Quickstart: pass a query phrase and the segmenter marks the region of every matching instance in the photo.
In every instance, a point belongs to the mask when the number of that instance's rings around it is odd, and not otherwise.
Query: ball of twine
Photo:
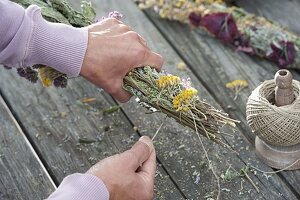
[[[279,107],[275,105],[275,89],[276,85],[274,80],[267,80],[255,89],[250,96],[247,103],[246,108],[247,121],[252,130],[259,138],[272,145],[287,146],[294,145],[300,143],[300,99],[299,95],[300,87],[300,82],[293,80],[292,84],[295,97],[295,99],[293,103],[289,105]]]

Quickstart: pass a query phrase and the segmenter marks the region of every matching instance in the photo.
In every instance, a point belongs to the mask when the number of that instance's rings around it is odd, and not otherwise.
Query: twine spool
[[[292,84],[294,93],[295,99],[293,103],[289,105],[279,107],[275,105],[275,89],[276,85],[274,80],[267,80],[255,89],[250,96],[247,103],[246,108],[247,121],[252,130],[259,138],[272,145],[285,146],[289,146],[294,145],[300,143],[300,99],[299,95],[300,87],[300,82],[293,80]]]

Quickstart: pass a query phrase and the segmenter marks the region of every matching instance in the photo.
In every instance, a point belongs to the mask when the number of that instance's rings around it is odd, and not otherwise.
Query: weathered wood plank
[[[99,123],[102,113],[96,112],[112,104],[106,102],[103,96],[96,93],[96,89],[84,81],[76,80],[72,81],[69,89],[63,91],[54,89],[42,89],[36,86],[32,86],[24,81],[16,80],[15,86],[5,85],[5,93],[12,105],[16,105],[15,110],[23,125],[30,134],[35,143],[39,145],[41,153],[45,150],[53,150],[44,155],[48,162],[52,173],[56,176],[58,181],[64,176],[63,171],[67,165],[66,173],[80,170],[84,171],[92,163],[86,160],[90,155],[91,161],[95,157],[100,158],[107,145],[112,145],[109,139],[122,137],[125,142],[131,135],[122,135],[121,131],[109,122],[115,119],[121,123],[125,121],[122,117],[117,117],[120,113],[106,117]],[[203,199],[205,195],[215,189],[212,176],[209,169],[199,161],[205,161],[202,150],[194,134],[172,122],[165,127],[159,136],[156,145],[158,152],[158,157],[177,184],[190,199]],[[152,25],[132,3],[121,4],[116,1],[106,1],[98,4],[101,8],[102,13],[112,10],[112,6],[122,10],[131,26],[138,30],[149,41],[148,43],[165,56],[169,71],[178,74],[191,76],[203,96],[216,105],[206,90],[189,71],[179,71],[173,67],[181,60]],[[249,182],[245,180],[241,194],[235,192],[243,180],[238,178],[228,183],[222,183],[222,187],[226,188],[222,193],[224,199],[263,199],[270,198],[283,199],[288,196],[295,200],[295,196],[285,195],[291,191],[283,191],[285,197],[281,198],[277,191],[268,185],[264,185],[256,176],[250,176],[258,185],[263,193],[257,194]],[[154,132],[161,122],[161,116],[145,116],[142,109],[133,102],[123,105],[125,112],[140,129],[140,132],[150,134]],[[246,165],[240,158],[221,148],[208,142],[206,146],[213,160],[214,165],[218,166],[218,175],[226,170],[231,163],[234,168],[238,170]],[[93,139],[100,135],[100,139],[102,130],[107,130],[110,125],[113,129],[109,134],[104,132],[104,139],[95,144],[78,145],[78,149],[73,149],[79,138],[85,136]],[[90,106],[91,110],[84,109],[70,100],[83,98],[84,94],[90,97],[97,97],[97,102]],[[178,199],[177,195],[172,195],[169,188],[166,184],[160,184],[157,188],[167,190],[160,198],[173,199]],[[21,94],[23,103],[15,100],[16,95],[9,91],[25,90],[27,94]],[[15,80],[13,75],[8,74],[6,78],[1,78],[0,82],[2,86],[10,80]],[[114,141],[121,150],[124,143]],[[29,116],[23,109],[31,112]],[[33,87],[33,91],[28,91],[29,87]],[[45,142],[53,144],[47,147]],[[106,153],[111,154],[116,148]],[[131,127],[127,127],[127,130],[131,131]],[[232,192],[225,192],[230,188]],[[67,133],[71,138],[65,137]],[[30,123],[35,120],[34,124]],[[94,152],[98,150],[102,152]],[[73,157],[75,153],[77,157]]]
[[[186,197],[193,199],[202,199],[214,189],[215,183],[210,171],[205,165],[205,160],[204,155],[198,140],[194,133],[186,128],[182,127],[171,121],[167,121],[159,136],[156,144],[156,148],[158,152],[158,157],[176,182],[178,186],[182,189]],[[165,67],[169,72],[183,76],[190,76],[197,88],[201,91],[201,95],[214,105],[218,106],[203,86],[189,70],[183,71],[178,70],[175,66],[181,61],[179,57],[166,42],[164,38],[159,34],[155,28],[133,4],[131,1],[125,1],[122,5],[117,1],[98,1],[94,4],[97,9],[98,14],[104,11],[119,10],[125,15],[125,20],[133,29],[138,31],[147,40],[149,45],[156,51],[162,54],[165,59]],[[241,178],[228,183],[222,183],[222,187],[226,188],[222,194],[222,199],[265,199],[269,198],[284,199],[296,199],[292,192],[285,186],[277,176],[272,181],[280,183],[273,184],[269,181],[265,181],[262,176],[251,176],[261,189],[261,193],[257,194],[249,182],[244,182],[244,189],[240,192],[226,192],[226,189],[233,191],[241,187]],[[247,149],[248,144],[240,137],[236,139],[236,143],[239,143],[238,148],[244,148],[241,154],[245,154],[242,158],[220,147],[205,141],[205,145],[208,150],[214,165],[217,166],[219,175],[225,172],[229,165],[238,170],[245,166],[245,163],[250,159],[256,160],[252,147],[249,148],[251,152]],[[150,135],[155,132],[163,120],[162,116],[158,115],[144,116],[142,108],[138,107],[134,101],[129,102],[131,103],[121,105],[125,112],[134,124],[138,126],[141,133]],[[200,167],[204,165],[204,169]]]
[[[10,112],[10,111],[0,95],[0,199],[5,200],[34,199],[42,199],[46,197],[54,190],[55,186],[53,182],[28,141],[26,137]]]
[[[251,132],[245,120],[245,104],[250,91],[256,87],[263,80],[272,78],[277,69],[270,64],[257,58],[253,59],[245,55],[236,54],[233,50],[223,45],[218,41],[212,38],[205,33],[198,31],[193,31],[187,26],[175,22],[165,21],[160,19],[152,12],[147,12],[153,22],[171,44],[182,57],[198,78],[206,87],[210,93],[214,96],[219,104],[234,117],[240,120],[239,130],[243,134],[238,136],[244,139],[246,138],[253,146],[254,142],[254,136]],[[292,187],[298,192],[294,195],[291,191],[278,175],[274,175],[267,180],[264,176],[258,173],[259,181],[271,191],[276,191],[282,195],[281,198],[292,199],[299,195],[298,185]],[[236,139],[227,141],[239,151],[239,158],[246,163],[251,163],[256,166],[258,166],[266,171],[272,170],[257,160],[254,154],[252,145],[249,149],[245,148],[250,144],[247,142],[240,144]],[[234,101],[234,94],[225,87],[226,83],[235,79],[245,79],[249,81],[250,89],[243,91],[240,95],[238,99]],[[284,172],[284,180],[291,181],[290,177],[285,173],[293,175],[294,180],[299,178],[299,172]]]
[[[267,18],[275,21],[295,32],[299,34],[300,34],[300,25],[299,21],[300,15],[300,1],[298,0],[291,0],[287,1],[277,0],[254,0],[248,1],[242,0],[238,0],[234,2],[239,6],[252,13],[255,13],[261,16],[267,17]]]
[[[25,80],[20,78],[12,71],[6,71],[1,67],[0,72],[1,89],[12,107],[15,114],[33,142],[45,162],[48,166],[49,173],[54,177],[56,183],[60,183],[66,175],[77,172],[85,172],[91,165],[108,156],[125,150],[132,146],[134,142],[138,140],[138,135],[133,129],[131,125],[120,111],[110,114],[103,114],[103,110],[110,108],[115,103],[109,103],[110,99],[104,98],[100,90],[80,78],[70,82],[70,87],[67,89],[43,88],[40,84],[33,85]],[[158,174],[155,185],[156,195],[156,199],[182,199],[181,195],[166,173],[161,166],[158,166]],[[80,100],[87,97],[97,98],[95,102],[87,103],[82,103]]]

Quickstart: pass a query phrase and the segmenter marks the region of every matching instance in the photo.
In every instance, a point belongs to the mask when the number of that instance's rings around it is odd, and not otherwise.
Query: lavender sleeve
[[[72,77],[78,76],[82,65],[86,50],[88,41],[88,32],[87,28],[75,28],[69,25],[47,22],[41,15],[41,9],[37,6],[31,5],[26,10],[22,7],[14,3],[7,0],[0,0],[0,63],[12,67],[24,67],[39,64],[47,65]]]
[[[51,194],[47,200],[109,200],[109,194],[106,187],[102,181],[95,176],[94,176],[90,174],[81,174],[77,173],[68,176],[64,179],[58,188],[55,192]]]
[[[76,28],[62,24],[49,23],[42,18],[40,8],[36,6],[31,6],[26,10],[20,6],[12,2],[5,0],[0,0],[0,63],[12,67],[23,67],[35,64],[43,64],[54,68],[70,76],[77,76],[80,72],[88,41],[88,32],[86,28]],[[109,194],[105,185],[99,178],[89,174],[74,174],[65,178],[59,187],[48,199],[53,200],[109,200]]]

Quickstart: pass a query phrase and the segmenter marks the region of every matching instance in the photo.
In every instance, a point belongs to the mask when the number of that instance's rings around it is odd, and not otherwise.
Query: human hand
[[[98,86],[102,88],[109,93],[120,102],[125,102],[130,99],[131,95],[122,88],[123,79],[128,72],[136,67],[140,67],[146,64],[156,68],[159,72],[162,66],[163,62],[162,57],[156,53],[152,52],[147,46],[145,41],[142,37],[118,20],[113,18],[109,18],[88,27],[89,31],[89,39],[86,53],[80,74],[88,80]]]
[[[143,136],[131,149],[126,151],[123,153],[112,156],[102,160],[95,165],[89,169],[87,173],[94,175],[100,178],[105,184],[109,192],[111,200],[120,200],[118,199],[127,200],[149,200],[153,198],[154,182],[154,178],[156,170],[156,157],[155,150],[151,141],[149,137]]]

